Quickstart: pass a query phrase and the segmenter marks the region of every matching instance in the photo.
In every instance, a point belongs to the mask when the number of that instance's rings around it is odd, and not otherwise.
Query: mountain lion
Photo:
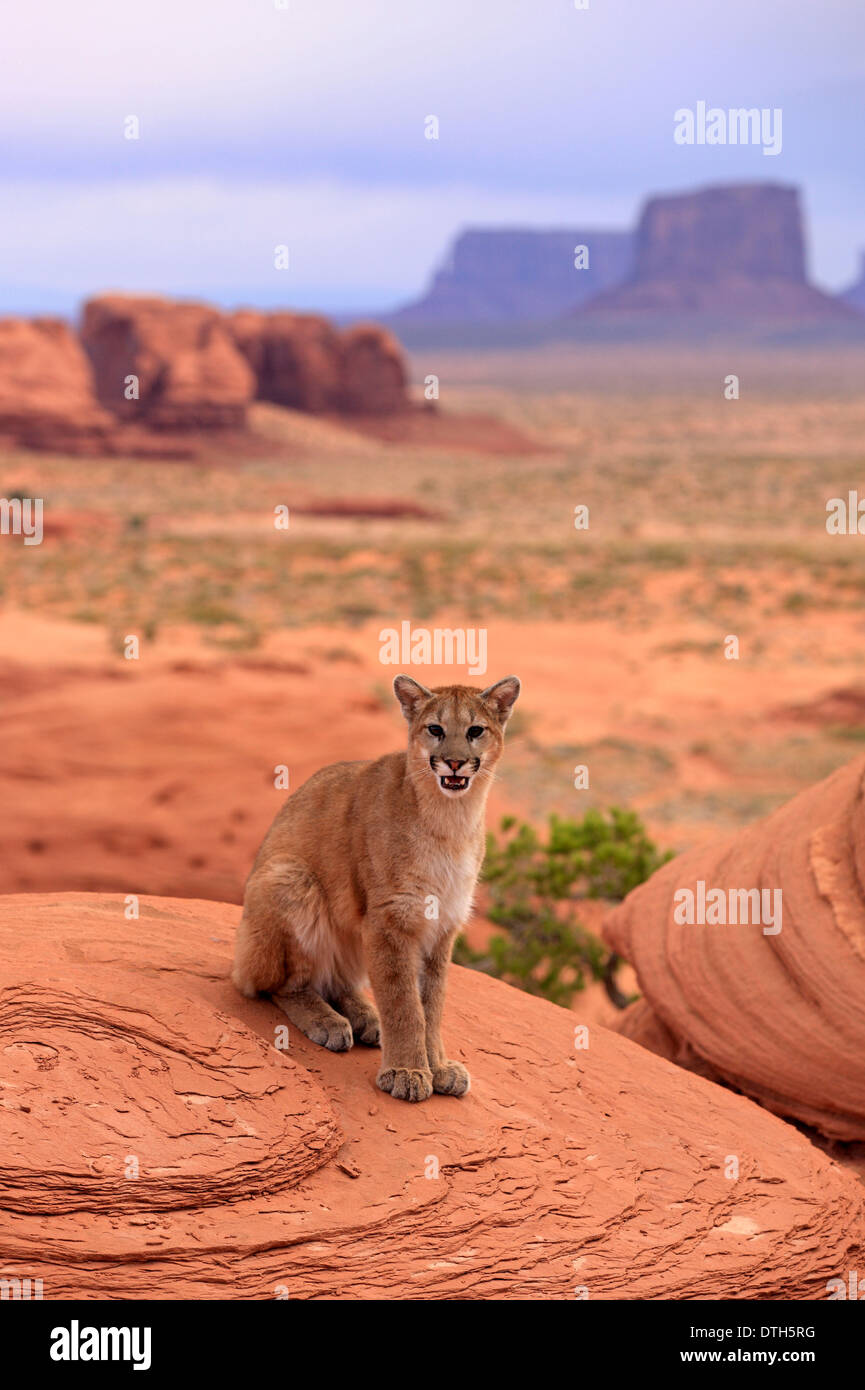
[[[485,805],[494,770],[502,752],[505,726],[521,688],[513,675],[483,690],[455,685],[429,690],[404,674],[396,676],[393,688],[409,726],[408,749],[373,761],[343,762],[324,767],[287,799],[264,840],[247,881],[232,978],[243,995],[269,994],[307,1038],[334,1051],[347,1050],[354,1040],[384,1049],[376,1084],[396,1098],[420,1102],[435,1092],[461,1097],[469,1089],[470,1076],[461,1062],[447,1060],[440,1034],[446,975],[454,938],[467,919],[483,855]],[[361,991],[368,975],[381,1017]]]

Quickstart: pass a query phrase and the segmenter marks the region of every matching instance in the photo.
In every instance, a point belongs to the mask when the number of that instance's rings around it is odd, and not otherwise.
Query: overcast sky
[[[94,290],[124,288],[328,309],[388,308],[420,291],[453,235],[464,225],[628,227],[648,194],[732,180],[773,180],[802,186],[814,279],[832,289],[851,281],[865,241],[865,7],[862,0],[591,0],[579,11],[571,0],[283,0],[205,0],[44,0],[6,9],[2,21],[3,80],[0,84],[0,310],[63,309]],[[755,147],[680,146],[673,141],[674,112],[703,100],[712,106],[782,108],[783,148],[776,158]],[[289,270],[274,269],[274,246],[289,246]],[[124,120],[133,114],[140,122],[140,139],[124,139]],[[423,125],[430,114],[438,117],[440,139],[426,140]]]

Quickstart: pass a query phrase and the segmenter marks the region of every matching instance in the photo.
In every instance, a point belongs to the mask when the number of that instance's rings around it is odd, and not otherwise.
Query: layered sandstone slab
[[[246,410],[254,394],[254,377],[242,353],[238,350],[222,314],[207,305],[142,296],[111,294],[89,300],[83,309],[82,340],[93,365],[98,396],[103,405],[121,420],[138,422],[156,431],[243,430],[246,425]]]
[[[607,916],[603,931],[610,944],[634,965],[645,999],[622,1018],[621,1031],[654,1051],[730,1083],[775,1112],[808,1123],[830,1139],[865,1140],[865,759],[860,758],[800,795],[763,822],[747,828],[717,847],[699,848],[672,860]],[[681,922],[689,903],[679,890],[690,890],[696,903],[700,885],[725,894],[728,910],[735,892],[739,921],[742,890],[765,890],[769,914],[781,903],[781,931],[766,930],[766,922],[732,925],[706,924]]]
[[[385,1096],[374,1087],[378,1051],[330,1054],[305,1041],[270,1002],[242,1000],[226,981],[238,909],[213,903],[142,897],[139,918],[127,918],[123,896],[45,894],[0,899],[0,1046],[4,1140],[0,1152],[0,1265],[5,1277],[42,1278],[45,1298],[290,1298],[573,1299],[582,1288],[593,1298],[824,1298],[828,1279],[845,1275],[865,1253],[865,1189],[786,1124],[746,1100],[653,1056],[613,1033],[592,1028],[588,1048],[575,1050],[574,1015],[475,973],[453,969],[446,1021],[451,1054],[470,1066],[474,1088],[462,1102],[441,1096],[414,1107]]]
[[[77,453],[90,451],[102,452],[114,422],[97,400],[89,360],[71,329],[63,320],[46,318],[0,318],[0,440],[26,447]]]

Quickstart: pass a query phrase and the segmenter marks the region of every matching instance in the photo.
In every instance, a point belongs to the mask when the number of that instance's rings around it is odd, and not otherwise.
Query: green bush
[[[489,889],[488,917],[505,931],[492,937],[485,951],[476,952],[461,935],[455,945],[454,960],[566,1007],[590,977],[610,984],[615,960],[604,944],[580,923],[574,904],[585,898],[618,901],[673,856],[671,852],[661,854],[649,838],[639,817],[633,812],[614,807],[607,814],[590,809],[580,821],[551,816],[545,839],[529,825],[506,816],[500,824],[501,842],[490,831],[482,877]]]

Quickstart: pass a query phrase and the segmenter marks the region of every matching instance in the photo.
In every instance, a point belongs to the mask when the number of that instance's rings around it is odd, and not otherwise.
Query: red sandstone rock
[[[462,1102],[441,1096],[411,1107],[382,1094],[374,1085],[379,1053],[359,1047],[342,1056],[317,1048],[295,1031],[271,1002],[241,1000],[227,980],[238,908],[212,903],[141,898],[139,919],[128,920],[123,896],[53,895],[0,898],[0,1010],[3,1140],[0,1156],[0,1261],[5,1277],[42,1278],[44,1298],[573,1299],[581,1286],[594,1298],[821,1298],[830,1278],[843,1277],[865,1254],[865,1192],[860,1184],[786,1124],[743,1098],[668,1064],[613,1033],[593,1027],[588,1049],[574,1050],[574,1015],[473,972],[453,969],[444,1036],[473,1074],[473,1089]],[[740,1161],[737,1181],[725,1174],[731,1153]]]
[[[113,423],[96,399],[90,366],[85,353],[69,326],[63,320],[44,318],[29,319],[0,318],[0,438],[13,444],[67,453],[102,452]]]
[[[614,948],[634,965],[645,1000],[624,1015],[620,1031],[658,1053],[726,1081],[775,1112],[809,1124],[831,1139],[865,1140],[865,824],[865,759],[860,758],[799,796],[763,822],[743,830],[717,847],[701,847],[672,860],[607,916],[603,932]],[[709,889],[781,889],[781,932],[767,935],[761,925],[680,925],[674,918],[674,894],[685,887],[695,892],[699,880]]]
[[[270,314],[253,311],[240,311],[231,316],[229,322],[234,339],[255,375],[257,398],[312,413],[324,413],[338,409],[340,385],[340,346],[336,330],[324,319],[317,316],[279,312]]]
[[[313,413],[340,413],[366,415],[386,415],[407,409],[406,374],[400,347],[390,334],[376,325],[359,325],[339,334],[328,321],[317,316],[281,312],[269,314],[243,310],[229,319],[234,339],[256,376],[256,398]]]
[[[341,362],[340,407],[345,413],[367,415],[390,415],[406,409],[406,374],[401,350],[395,339],[384,329],[372,324],[355,325],[343,334],[341,340]]]
[[[246,410],[254,391],[254,379],[220,312],[206,305],[127,295],[106,295],[90,300],[85,306],[81,337],[93,364],[99,400],[120,419],[139,421],[153,430],[178,432],[219,429],[242,430],[246,424]],[[126,381],[129,376],[138,377],[138,399],[126,400]]]
[[[848,686],[827,691],[813,699],[800,703],[782,705],[772,712],[776,720],[815,725],[819,727],[836,727],[848,729],[859,729],[865,722],[865,686]]]

